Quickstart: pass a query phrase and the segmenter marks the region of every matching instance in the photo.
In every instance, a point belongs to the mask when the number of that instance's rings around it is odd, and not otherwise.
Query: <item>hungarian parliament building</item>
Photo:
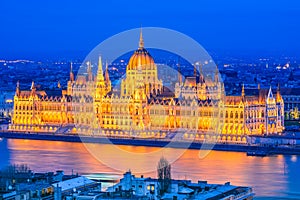
[[[33,81],[30,90],[20,90],[18,82],[15,94],[12,122],[9,126],[10,130],[16,132],[44,132],[56,134],[78,134],[130,138],[169,138],[176,137],[176,133],[182,133],[178,136],[182,139],[206,140],[213,139],[224,142],[246,143],[247,135],[257,135],[280,134],[284,129],[284,103],[279,88],[273,94],[272,89],[263,89],[259,87],[249,95],[242,86],[241,96],[226,96],[223,84],[220,80],[217,66],[214,73],[208,78],[200,68],[198,75],[187,77],[182,76],[179,69],[173,92],[164,85],[163,80],[159,79],[158,68],[149,52],[144,47],[144,42],[141,34],[138,48],[131,57],[126,68],[126,77],[121,80],[118,88],[114,87],[111,82],[107,67],[103,70],[102,58],[99,57],[97,73],[93,74],[91,61],[86,64],[84,73],[77,75],[76,80],[71,66],[70,76],[66,90],[48,91],[37,90]]]

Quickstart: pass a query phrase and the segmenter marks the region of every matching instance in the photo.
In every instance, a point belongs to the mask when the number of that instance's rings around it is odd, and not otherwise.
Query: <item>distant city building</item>
[[[107,64],[104,74],[101,57],[99,58],[97,75],[93,75],[91,62],[87,63],[87,71],[82,66],[80,75],[75,79],[71,66],[70,79],[66,90],[62,90],[59,86],[55,91],[41,91],[36,89],[34,81],[29,91],[21,91],[18,83],[14,99],[14,110],[10,131],[33,132],[76,133],[91,135],[122,137],[157,138],[166,138],[171,133],[179,130],[184,132],[183,139],[194,139],[198,140],[211,139],[216,139],[221,142],[229,142],[246,143],[246,136],[253,134],[280,134],[284,129],[284,103],[279,90],[274,95],[271,88],[267,90],[258,88],[256,94],[248,95],[243,87],[240,96],[225,96],[223,83],[219,81],[218,69],[216,68],[210,77],[203,75],[200,65],[200,76],[195,73],[193,77],[183,77],[178,69],[178,82],[175,86],[174,93],[169,90],[163,85],[163,81],[158,79],[157,67],[151,55],[144,47],[144,42],[141,33],[139,46],[130,59],[126,69],[126,77],[121,82],[121,88],[117,91],[111,85]]]
[[[14,92],[2,91],[0,91],[0,117],[10,117],[12,114],[13,110],[13,106]]]
[[[101,191],[101,186],[99,183],[82,176],[80,176],[78,177],[66,180],[63,180],[59,182],[52,183],[52,187],[57,191],[58,196],[63,196],[78,192],[79,191],[85,191],[88,187],[89,189],[94,188],[98,188],[99,191]]]
[[[75,199],[75,197],[79,192],[94,191],[101,192],[101,183],[94,181],[82,176],[74,175],[64,175],[63,171],[57,171],[56,175],[52,172],[42,173],[34,173],[30,170],[24,165],[19,166],[13,165],[15,166],[10,166],[6,169],[0,171],[0,199],[7,200],[16,200],[20,199],[24,200],[35,199],[50,199],[61,200],[70,197],[69,199]]]
[[[282,88],[281,90],[282,94],[282,97],[285,103],[285,119],[288,120],[299,120],[300,118],[300,89],[298,88]]]
[[[158,179],[140,177],[136,177],[129,172],[126,172],[120,182],[108,188],[106,196],[101,197],[104,199],[108,198],[108,197],[116,199],[149,199],[155,200],[160,199],[171,200],[175,199],[179,200],[190,199],[238,199],[249,200],[253,199],[254,194],[250,187],[233,186],[228,182],[223,185],[219,184],[208,184],[207,181],[199,181],[196,183],[191,182],[191,180],[172,180],[167,192],[160,196],[158,191],[159,189],[159,183]]]

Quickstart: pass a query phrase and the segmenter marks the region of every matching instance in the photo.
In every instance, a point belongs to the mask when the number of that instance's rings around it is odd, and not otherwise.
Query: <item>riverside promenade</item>
[[[300,155],[300,146],[296,145],[272,145],[264,143],[260,144],[242,144],[220,143],[212,144],[194,140],[195,141],[186,141],[184,140],[180,141],[176,141],[169,139],[155,139],[151,138],[147,139],[133,138],[104,137],[98,136],[90,136],[63,134],[59,135],[50,133],[24,133],[16,132],[2,131],[0,134],[0,138],[15,139],[44,140],[55,141],[73,142],[96,143],[104,144],[127,145],[138,146],[159,147],[178,148],[197,149],[208,150],[227,151],[240,152],[259,151],[263,151],[268,153],[268,155],[281,154]],[[252,140],[264,139],[265,137],[258,138],[256,135],[255,138],[249,138]],[[282,135],[281,139],[285,139]],[[268,140],[272,140],[271,136]]]

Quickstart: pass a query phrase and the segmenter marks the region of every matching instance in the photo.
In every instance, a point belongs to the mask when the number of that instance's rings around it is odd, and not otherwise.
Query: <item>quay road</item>
[[[252,151],[263,151],[268,153],[268,155],[275,154],[281,154],[300,155],[300,146],[294,145],[271,145],[263,144],[259,145],[249,144],[244,144],[220,143],[212,144],[204,143],[200,141],[171,141],[171,139],[157,139],[151,138],[147,139],[133,138],[106,137],[94,136],[88,136],[64,134],[59,135],[50,133],[24,133],[16,132],[2,131],[0,134],[0,138],[39,140],[59,141],[72,142],[99,143],[105,144],[126,145],[140,146],[159,147],[181,148],[196,149],[201,149],[205,150],[209,149],[221,151],[247,152]],[[258,136],[255,136],[256,141]]]

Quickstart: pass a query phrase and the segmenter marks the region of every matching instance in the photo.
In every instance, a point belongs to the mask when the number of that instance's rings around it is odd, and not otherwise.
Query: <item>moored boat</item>
[[[255,156],[264,157],[269,155],[269,153],[265,151],[259,150],[255,151],[247,151],[247,156]]]

